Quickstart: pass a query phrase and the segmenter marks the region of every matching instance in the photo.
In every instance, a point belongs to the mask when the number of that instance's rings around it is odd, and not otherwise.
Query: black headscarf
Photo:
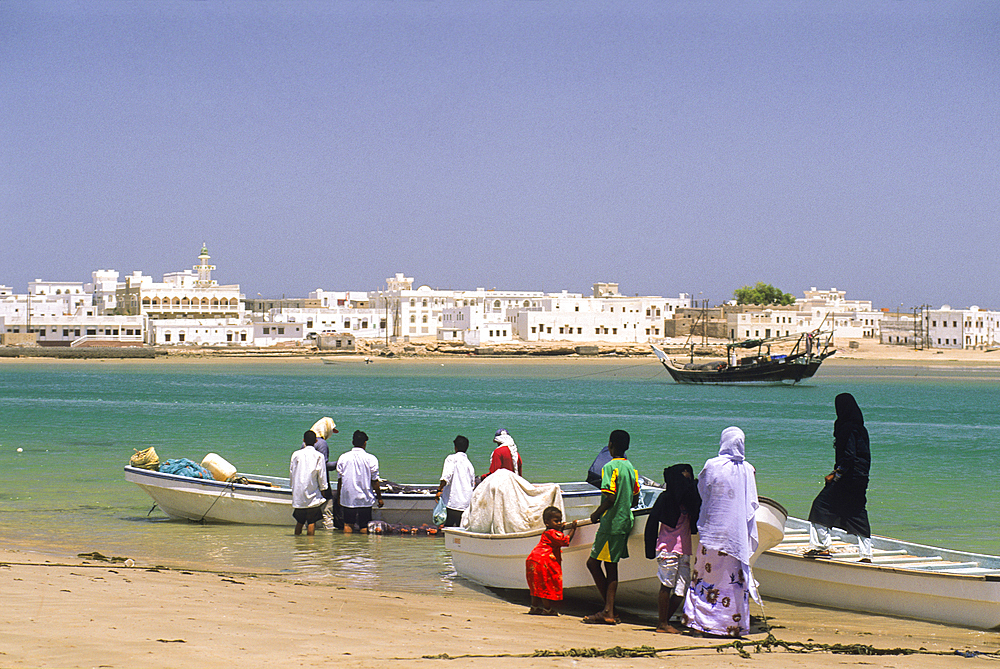
[[[835,401],[835,407],[837,416],[834,427],[834,439],[843,438],[858,428],[864,428],[864,420],[862,412],[854,397],[849,393],[843,393],[836,396]]]
[[[655,545],[661,523],[669,527],[675,527],[683,510],[687,513],[690,527],[696,529],[700,510],[701,500],[691,464],[676,464],[664,469],[664,477],[665,487],[655,501],[646,525],[645,539],[647,559],[655,558]],[[684,476],[686,471],[690,477]]]

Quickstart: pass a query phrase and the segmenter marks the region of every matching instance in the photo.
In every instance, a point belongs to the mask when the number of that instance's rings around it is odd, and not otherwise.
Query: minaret
[[[208,264],[209,256],[207,250],[207,246],[203,242],[203,247],[199,256],[200,264],[192,268],[198,272],[198,279],[195,283],[195,287],[200,288],[207,288],[213,286],[216,282],[211,279],[211,271],[217,268],[213,265]]]

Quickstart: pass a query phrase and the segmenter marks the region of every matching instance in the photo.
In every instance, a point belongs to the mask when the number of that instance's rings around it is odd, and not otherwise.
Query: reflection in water
[[[459,594],[477,591],[455,574],[449,554],[441,537],[352,534],[319,530],[314,537],[294,536],[292,525],[286,527],[209,524],[134,515],[120,517],[108,523],[107,517],[89,510],[64,511],[43,526],[21,524],[16,527],[17,545],[44,553],[50,552],[74,554],[95,551],[108,556],[130,557],[143,567],[157,565],[208,570],[284,575],[310,582],[337,582],[359,588],[435,594]],[[14,528],[0,513],[0,530]]]
[[[292,556],[292,572],[306,580],[321,580],[330,579],[345,580],[355,587],[370,589],[399,590],[430,593],[449,593],[454,591],[455,574],[448,554],[440,538],[350,534],[335,533],[319,533],[314,537],[298,537]]]
[[[182,521],[149,523],[149,531],[136,536],[134,526],[126,528],[116,539],[122,543],[115,554],[132,556],[139,562],[195,567],[213,570],[281,574],[312,582],[338,581],[358,588],[441,594],[454,592],[456,575],[441,537],[352,534],[318,530],[315,536],[295,536],[292,527],[204,525]]]

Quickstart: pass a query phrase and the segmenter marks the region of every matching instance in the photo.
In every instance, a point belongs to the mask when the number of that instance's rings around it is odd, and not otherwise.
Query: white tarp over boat
[[[462,527],[465,531],[493,534],[508,534],[528,531],[545,527],[541,517],[545,508],[554,506],[564,511],[561,489],[558,484],[534,484],[506,469],[500,469],[482,480],[474,491],[470,506],[463,516]]]

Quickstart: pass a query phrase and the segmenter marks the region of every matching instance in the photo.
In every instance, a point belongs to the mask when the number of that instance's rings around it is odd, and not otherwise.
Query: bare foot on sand
[[[666,624],[665,626],[658,626],[655,630],[656,633],[681,634],[683,632],[670,624]]]

